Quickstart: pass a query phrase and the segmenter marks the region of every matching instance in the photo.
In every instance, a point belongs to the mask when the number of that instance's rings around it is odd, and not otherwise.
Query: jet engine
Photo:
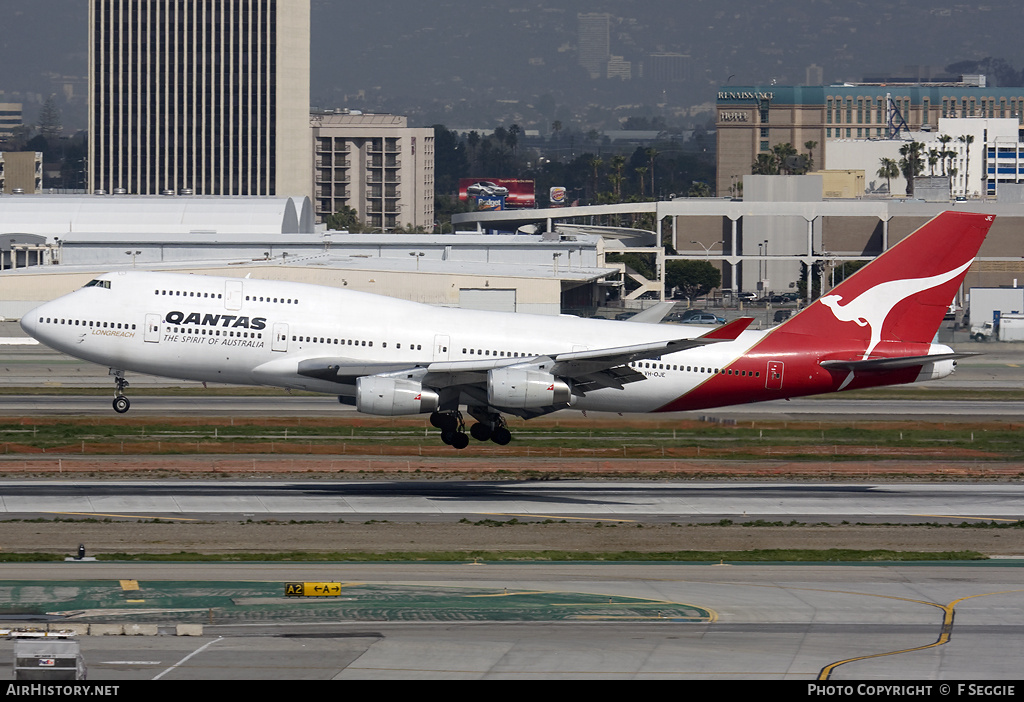
[[[537,408],[571,403],[573,399],[571,389],[567,383],[546,372],[517,368],[498,368],[488,372],[488,403],[496,407],[523,408]]]
[[[356,405],[359,412],[367,414],[389,416],[428,413],[436,411],[439,404],[439,396],[435,391],[423,388],[421,384],[414,380],[375,376],[357,378]]]

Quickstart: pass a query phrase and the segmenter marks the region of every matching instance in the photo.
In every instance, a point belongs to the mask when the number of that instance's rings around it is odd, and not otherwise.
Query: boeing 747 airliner
[[[661,412],[691,410],[942,378],[953,372],[957,353],[931,341],[991,226],[993,216],[948,211],[941,214],[780,326],[764,331],[749,330],[749,317],[712,329],[588,319],[440,308],[349,290],[287,282],[148,272],[115,272],[102,275],[79,290],[36,308],[21,319],[25,332],[51,348],[110,368],[116,384],[114,410],[128,412],[126,371],[190,380],[293,388],[332,394],[370,415],[429,414],[445,443],[461,449],[469,444],[461,407],[476,421],[469,430],[474,439],[505,445],[512,439],[502,415],[530,418],[567,408],[621,412]]]

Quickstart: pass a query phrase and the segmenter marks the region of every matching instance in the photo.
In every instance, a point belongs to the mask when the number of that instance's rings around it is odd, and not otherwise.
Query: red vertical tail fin
[[[991,215],[947,211],[935,217],[784,324],[785,332],[846,339],[865,339],[868,343],[863,357],[868,357],[880,341],[931,342],[995,218]]]

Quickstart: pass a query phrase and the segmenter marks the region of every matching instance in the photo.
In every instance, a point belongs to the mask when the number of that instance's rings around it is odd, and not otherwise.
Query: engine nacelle
[[[359,412],[367,414],[389,416],[427,413],[435,411],[439,405],[439,395],[432,390],[423,388],[421,383],[413,380],[374,376],[357,378],[356,406]]]
[[[540,371],[510,368],[498,368],[490,371],[488,375],[488,402],[495,407],[524,408],[537,408],[571,403],[573,399],[571,389],[567,383],[556,378],[551,374]]]

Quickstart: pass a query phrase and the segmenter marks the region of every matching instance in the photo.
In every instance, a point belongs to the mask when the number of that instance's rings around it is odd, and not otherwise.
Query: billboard
[[[471,199],[493,202],[495,198],[504,198],[504,208],[536,208],[535,181],[531,179],[499,178],[490,179],[476,178],[464,178],[459,180],[459,201],[467,201]]]
[[[549,193],[549,201],[551,207],[564,207],[567,203],[567,191],[565,187],[551,187]]]

